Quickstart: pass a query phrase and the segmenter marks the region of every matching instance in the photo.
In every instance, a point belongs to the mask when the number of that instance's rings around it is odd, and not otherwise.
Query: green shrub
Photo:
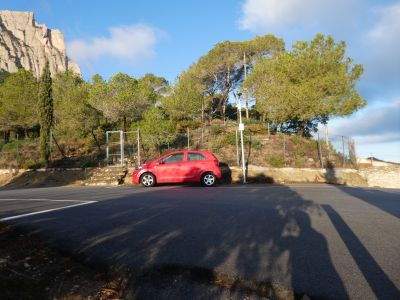
[[[249,124],[245,126],[246,130],[246,131],[250,131],[252,133],[261,134],[265,134],[267,133],[267,129],[265,125],[265,124],[260,123],[262,124]]]
[[[275,155],[271,155],[267,160],[268,163],[273,167],[280,168],[285,166],[285,165],[284,161],[282,157]]]
[[[225,144],[234,145],[236,145],[236,132],[230,132],[224,136],[224,140]]]
[[[251,142],[251,147],[256,150],[260,150],[262,145],[261,146],[261,142],[258,140],[253,138]]]
[[[41,161],[37,161],[30,159],[28,159],[21,162],[21,168],[28,169],[38,169],[43,167],[44,165],[45,164]]]
[[[295,167],[300,168],[304,167],[304,160],[299,158],[296,158],[295,161]]]
[[[210,127],[211,134],[214,135],[218,135],[224,132],[225,130],[226,129],[222,126],[214,125]]]
[[[301,146],[295,146],[295,148],[294,153],[295,157],[304,157],[306,152],[305,152],[306,150]]]

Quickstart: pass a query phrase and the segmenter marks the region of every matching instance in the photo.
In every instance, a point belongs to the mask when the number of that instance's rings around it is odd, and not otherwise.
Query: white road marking
[[[98,202],[99,201],[94,201],[72,200],[64,200],[58,199],[60,200],[48,199],[42,199],[38,198],[34,199],[23,199],[7,198],[9,199],[2,198],[4,199],[0,199],[0,201],[38,201],[59,202],[79,202],[76,204],[74,204],[66,206],[56,208],[29,213],[18,215],[8,217],[0,219],[0,221],[6,221],[25,217],[34,215],[41,214],[54,211],[66,209],[74,207],[86,205]]]
[[[90,202],[98,202],[96,201],[78,200],[64,199],[60,199],[54,200],[56,199],[40,198],[28,198],[24,199],[20,198],[1,198],[0,201],[39,201],[58,202],[85,202],[83,203]]]

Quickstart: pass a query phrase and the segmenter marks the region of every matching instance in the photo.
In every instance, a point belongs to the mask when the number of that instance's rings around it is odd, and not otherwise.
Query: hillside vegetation
[[[345,54],[345,42],[335,43],[333,39],[319,34],[311,42],[301,41],[294,44],[291,51],[285,51],[284,40],[268,35],[241,42],[226,41],[219,43],[181,74],[172,85],[163,78],[149,73],[138,79],[126,74],[118,73],[106,80],[96,73],[89,83],[73,73],[67,72],[49,75],[49,70],[44,70],[41,78],[37,79],[28,71],[20,69],[17,73],[0,75],[0,131],[2,138],[0,144],[0,168],[15,165],[26,168],[34,168],[44,166],[77,166],[82,167],[104,164],[105,148],[105,132],[109,130],[125,130],[125,143],[133,146],[126,154],[136,161],[137,145],[130,136],[140,130],[140,144],[142,159],[149,159],[174,148],[186,148],[189,133],[189,148],[208,149],[216,153],[222,161],[232,164],[237,163],[236,150],[236,131],[239,113],[234,101],[243,103],[241,114],[246,125],[245,137],[246,163],[274,166],[315,167],[346,161],[331,150],[323,143],[318,144],[311,136],[319,124],[325,124],[333,117],[349,115],[366,104],[357,91],[356,85],[363,71],[362,65],[354,64]]]

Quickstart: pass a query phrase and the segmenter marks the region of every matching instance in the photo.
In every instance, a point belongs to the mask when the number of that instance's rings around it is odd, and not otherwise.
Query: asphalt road
[[[259,281],[274,281],[312,297],[331,299],[400,299],[400,190],[367,189],[328,185],[273,185],[219,186],[211,189],[193,186],[167,186],[148,189],[132,187],[100,188],[81,188],[71,187],[7,190],[0,190],[0,219],[18,217],[7,221],[40,234],[63,250],[79,255],[89,262],[129,268],[135,270],[165,265],[196,266],[239,277]],[[43,211],[47,212],[19,217],[31,212],[36,213]]]

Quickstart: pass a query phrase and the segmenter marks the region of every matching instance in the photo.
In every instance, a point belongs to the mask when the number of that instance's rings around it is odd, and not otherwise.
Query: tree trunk
[[[300,126],[299,124],[299,128],[298,135],[300,136],[304,136],[305,134],[305,129],[306,123],[305,121],[301,121]]]
[[[125,116],[123,118],[123,132],[124,142],[127,142],[127,120]]]
[[[55,138],[53,134],[52,135],[53,140],[61,154],[63,158],[65,158],[65,154],[64,152],[58,143],[56,138]]]
[[[92,128],[91,133],[92,135],[98,148],[99,152],[101,152],[101,147],[94,133],[93,129]]]

